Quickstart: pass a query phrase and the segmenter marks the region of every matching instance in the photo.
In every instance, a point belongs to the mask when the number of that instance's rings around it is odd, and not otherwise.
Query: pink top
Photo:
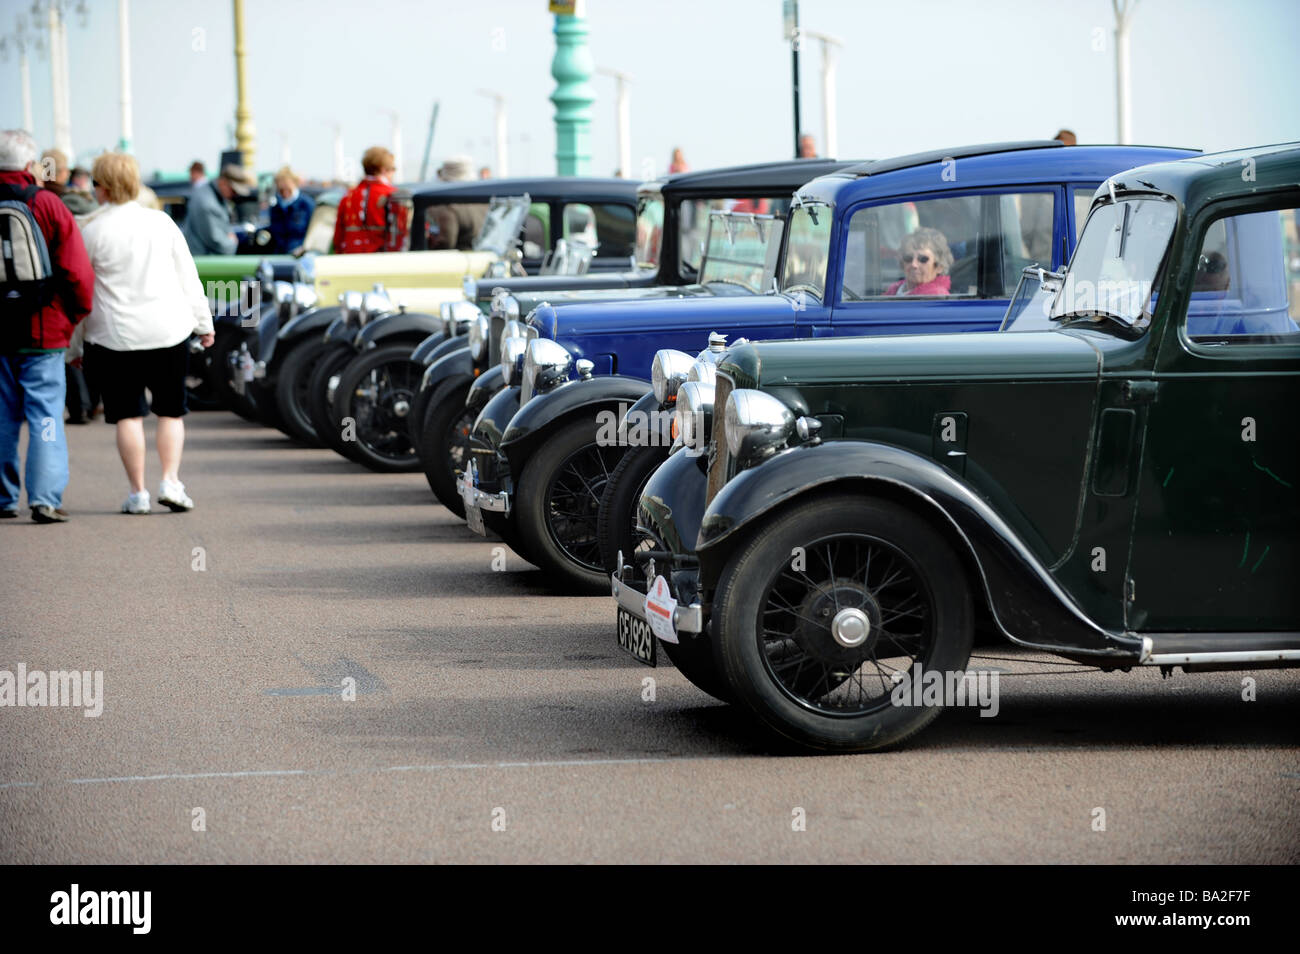
[[[951,278],[945,274],[941,274],[931,281],[917,286],[907,291],[902,290],[906,280],[901,279],[890,285],[886,291],[886,295],[909,295],[924,296],[928,295],[939,296],[949,295],[951,286]]]

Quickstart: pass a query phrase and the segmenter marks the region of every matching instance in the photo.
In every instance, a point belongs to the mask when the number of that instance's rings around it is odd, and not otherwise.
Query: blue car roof
[[[844,204],[878,196],[885,197],[901,191],[948,191],[965,183],[975,187],[1044,182],[1099,181],[1124,168],[1199,155],[1196,150],[1167,147],[1102,145],[1064,146],[1054,140],[978,145],[931,151],[863,164],[809,182],[797,193],[805,200]]]

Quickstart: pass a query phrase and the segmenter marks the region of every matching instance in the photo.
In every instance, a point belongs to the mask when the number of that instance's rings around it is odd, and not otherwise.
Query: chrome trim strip
[[[1161,653],[1145,654],[1139,662],[1143,665],[1172,666],[1176,665],[1289,661],[1300,661],[1300,649],[1288,650],[1254,650],[1182,653]]]
[[[459,474],[456,479],[456,491],[463,501],[467,491],[472,495],[472,499],[466,502],[481,510],[490,511],[510,515],[510,499],[509,494],[504,492],[492,493],[486,492],[474,487],[467,488],[464,482],[465,474]]]

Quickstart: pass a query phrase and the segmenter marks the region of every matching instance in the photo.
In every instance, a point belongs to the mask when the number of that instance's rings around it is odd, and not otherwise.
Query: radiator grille
[[[729,478],[730,461],[725,436],[725,410],[726,402],[734,386],[732,381],[726,374],[719,372],[716,377],[713,411],[713,427],[708,452],[708,477],[706,497],[706,505],[711,502]]]

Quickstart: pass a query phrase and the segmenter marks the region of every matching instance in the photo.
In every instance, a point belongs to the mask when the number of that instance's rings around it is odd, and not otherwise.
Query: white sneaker
[[[121,512],[125,514],[146,514],[150,513],[151,508],[149,491],[145,490],[129,494],[122,506]]]
[[[181,481],[163,480],[160,484],[158,495],[158,502],[175,512],[181,512],[193,509],[194,504],[191,498],[186,495],[184,485]]]

